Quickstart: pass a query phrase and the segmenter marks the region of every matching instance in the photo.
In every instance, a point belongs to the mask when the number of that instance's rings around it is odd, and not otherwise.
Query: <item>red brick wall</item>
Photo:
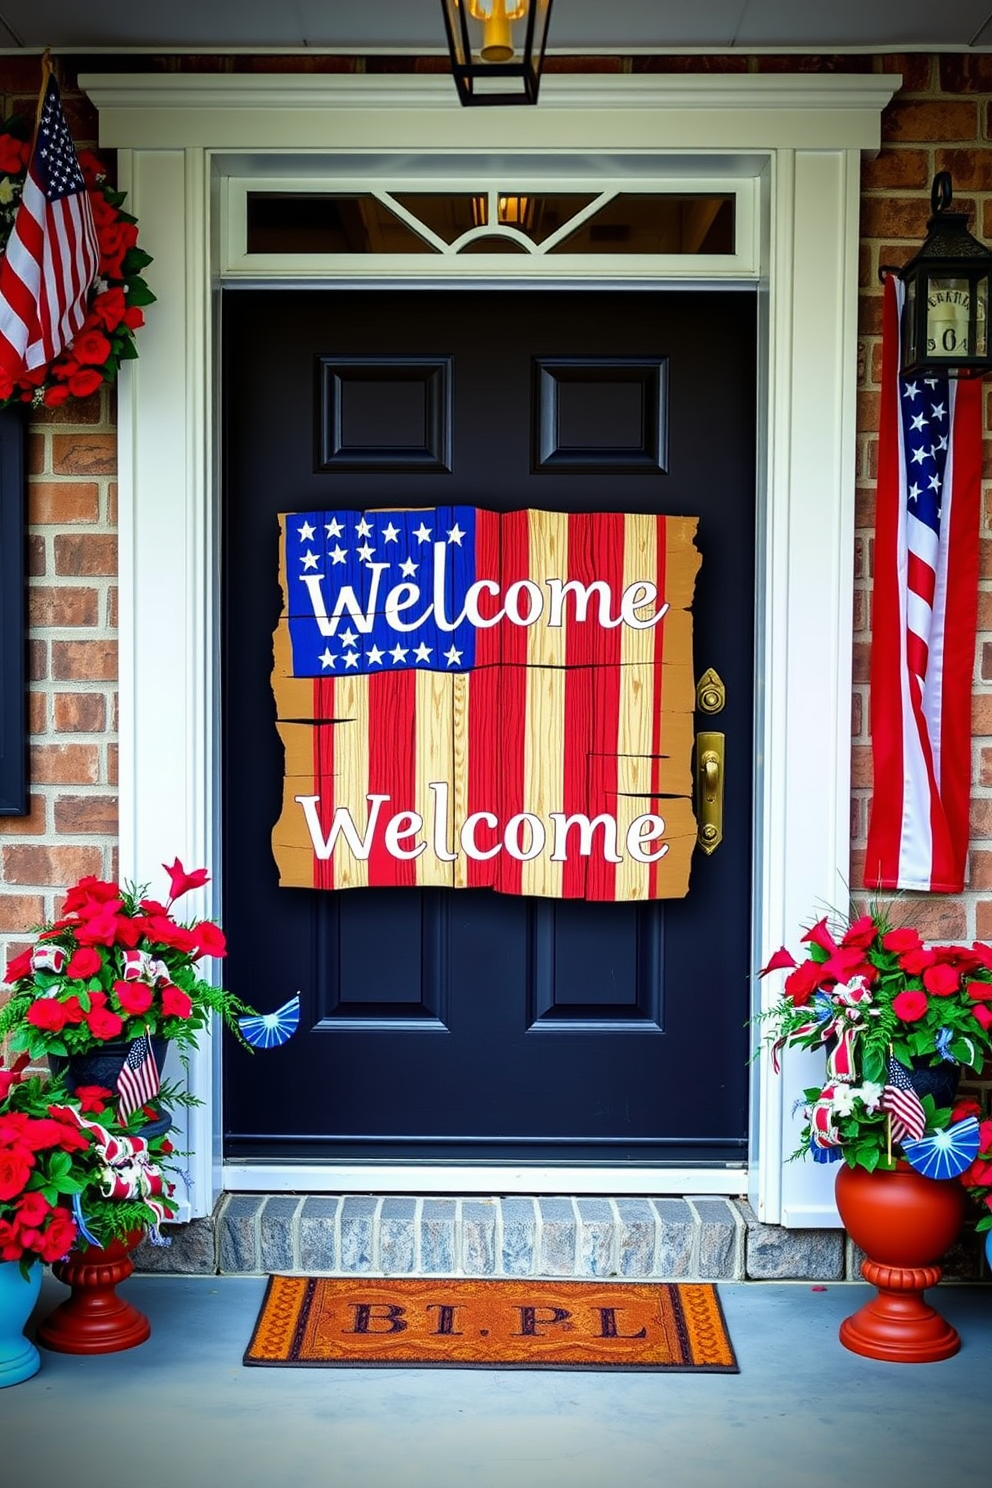
[[[113,398],[106,394],[38,418],[32,426],[29,494],[30,552],[32,814],[24,819],[0,818],[0,941],[15,952],[33,923],[54,913],[63,888],[79,873],[116,873],[116,570],[115,447]],[[877,57],[666,57],[555,59],[554,70],[638,71],[902,72],[904,87],[884,115],[882,153],[864,166],[863,184],[854,638],[855,680],[852,719],[852,886],[859,884],[871,783],[867,696],[879,370],[880,261],[900,263],[924,237],[932,175],[943,167],[953,172],[957,202],[972,212],[975,231],[992,241],[991,56],[908,55]],[[986,474],[978,637],[974,684],[973,816],[969,889],[959,897],[912,896],[911,915],[927,935],[941,939],[992,938],[992,435],[986,441]],[[72,59],[79,70],[195,67],[205,71],[437,71],[438,59],[258,58],[241,57]],[[38,74],[37,58],[0,59],[0,91],[24,112],[32,111]],[[67,73],[63,88],[77,141],[91,143],[96,133],[93,113]],[[992,432],[992,390],[986,424]]]

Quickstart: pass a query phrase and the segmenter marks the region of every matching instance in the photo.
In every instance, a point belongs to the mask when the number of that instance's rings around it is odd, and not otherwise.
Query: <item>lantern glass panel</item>
[[[971,284],[967,277],[944,274],[927,274],[927,354],[929,358],[955,360],[974,355],[970,330],[971,308]]]

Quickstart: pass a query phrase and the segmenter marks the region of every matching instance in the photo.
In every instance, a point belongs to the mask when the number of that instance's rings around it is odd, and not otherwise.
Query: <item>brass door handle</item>
[[[697,839],[699,847],[709,856],[723,840],[723,812],[725,735],[719,732],[701,731],[696,736],[696,771]]]

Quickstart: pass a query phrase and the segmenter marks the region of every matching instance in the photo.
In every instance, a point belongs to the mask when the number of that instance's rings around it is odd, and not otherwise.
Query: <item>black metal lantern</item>
[[[989,340],[990,283],[992,279],[992,252],[967,231],[967,213],[950,212],[952,185],[950,173],[941,170],[934,179],[927,236],[919,252],[898,273],[906,288],[902,322],[902,372],[933,372],[954,377],[982,377],[992,369]]]
[[[452,72],[462,105],[487,105],[536,104],[553,0],[441,0],[448,40]]]

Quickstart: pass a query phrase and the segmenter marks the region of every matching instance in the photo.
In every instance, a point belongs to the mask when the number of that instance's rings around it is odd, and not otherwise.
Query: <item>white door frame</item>
[[[856,406],[855,396],[860,159],[878,150],[881,111],[901,82],[897,76],[548,77],[539,109],[461,110],[447,78],[166,74],[85,76],[79,82],[100,110],[101,144],[119,149],[119,177],[154,263],[148,275],[159,298],[139,339],[140,361],[123,369],[119,405],[121,871],[145,881],[175,855],[215,874],[189,912],[216,912],[220,855],[218,688],[219,637],[214,322],[211,299],[220,260],[219,175],[279,157],[289,176],[302,158],[376,162],[405,155],[463,175],[497,156],[529,157],[552,177],[554,160],[579,155],[611,176],[617,155],[652,156],[660,174],[702,163],[763,172],[767,206],[761,287],[767,332],[760,363],[757,708],[753,949],[755,966],[824,908],[846,899],[849,856],[850,708]],[[783,1080],[754,1065],[751,1160],[747,1177],[738,1170],[319,1166],[226,1170],[221,1160],[218,1040],[191,1061],[191,1087],[205,1102],[189,1119],[190,1215],[207,1214],[221,1188],[674,1192],[748,1192],[762,1220],[797,1225],[837,1224],[830,1183],[817,1165],[785,1162],[796,1140],[791,1098],[811,1078],[795,1060]]]

